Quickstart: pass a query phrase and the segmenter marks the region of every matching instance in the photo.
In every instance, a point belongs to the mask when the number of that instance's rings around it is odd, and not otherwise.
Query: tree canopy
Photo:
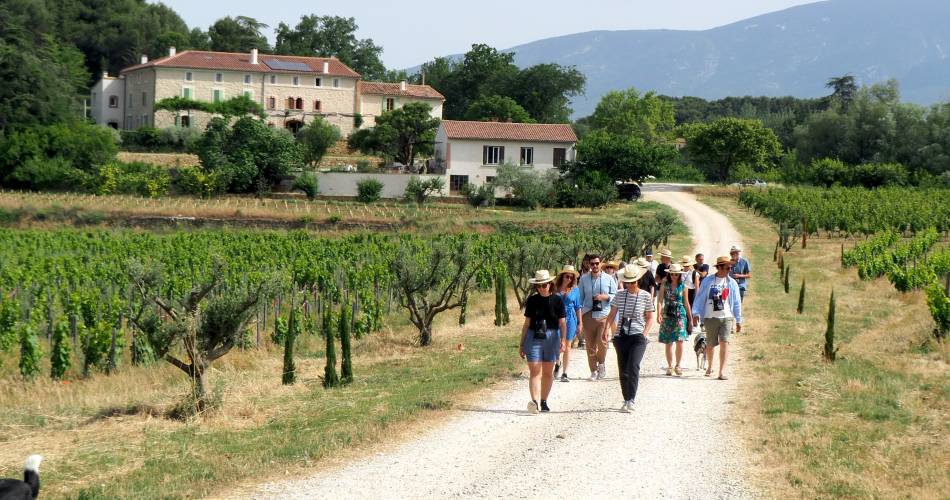
[[[657,176],[663,167],[675,161],[677,154],[676,149],[667,144],[648,143],[639,137],[613,134],[604,130],[595,130],[584,137],[577,145],[578,167],[580,171],[599,171],[614,180],[627,181],[641,181],[650,175]]]
[[[250,17],[242,16],[228,17],[219,19],[209,27],[208,32],[210,40],[210,49],[214,51],[229,52],[249,52],[255,48],[265,52],[270,50],[266,37],[260,32],[269,26]]]
[[[607,93],[598,104],[590,120],[592,127],[603,130],[612,134],[633,136],[648,142],[658,142],[664,140],[672,139],[673,130],[676,124],[672,104],[662,99],[653,92],[648,92],[642,95],[634,88],[621,91],[612,91]]]
[[[306,56],[335,57],[361,74],[364,80],[378,80],[386,78],[387,72],[381,60],[382,48],[374,43],[372,39],[357,39],[355,34],[358,29],[355,19],[335,16],[304,15],[293,29],[285,23],[280,23],[276,31],[275,52],[279,54]]]
[[[775,133],[763,125],[761,121],[735,118],[723,118],[707,124],[691,124],[683,127],[683,134],[687,142],[686,150],[690,160],[707,170],[710,175],[720,181],[727,181],[738,165],[745,165],[755,170],[763,170],[771,167],[782,152],[781,146]]]
[[[400,163],[411,166],[418,155],[432,155],[436,130],[440,121],[431,116],[431,108],[427,103],[415,102],[377,116],[375,127],[351,136],[351,143],[367,153],[379,153],[391,158]]]
[[[491,121],[525,123],[533,123],[535,122],[524,108],[513,99],[508,97],[494,95],[492,96],[484,96],[472,103],[465,116],[465,120],[480,121]]]

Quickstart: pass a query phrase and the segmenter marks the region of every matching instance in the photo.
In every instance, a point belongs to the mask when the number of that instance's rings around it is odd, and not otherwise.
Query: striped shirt
[[[611,303],[611,307],[617,307],[619,319],[618,324],[627,326],[624,333],[628,335],[634,335],[643,334],[645,326],[645,312],[654,312],[654,306],[652,297],[648,291],[640,290],[636,296],[624,289],[617,292]],[[620,329],[617,330],[619,335]]]

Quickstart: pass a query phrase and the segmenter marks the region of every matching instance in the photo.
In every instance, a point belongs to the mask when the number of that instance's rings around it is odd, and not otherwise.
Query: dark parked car
[[[623,182],[617,184],[617,188],[620,199],[631,201],[637,201],[641,195],[641,190],[639,184],[632,182]]]

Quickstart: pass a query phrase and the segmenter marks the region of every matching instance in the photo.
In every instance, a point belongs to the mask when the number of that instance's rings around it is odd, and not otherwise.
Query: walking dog
[[[696,360],[697,370],[705,369],[707,364],[706,351],[706,339],[705,332],[701,332],[694,338],[694,351],[696,355]]]

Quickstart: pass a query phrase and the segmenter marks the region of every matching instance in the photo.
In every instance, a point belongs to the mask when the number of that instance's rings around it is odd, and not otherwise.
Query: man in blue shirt
[[[610,304],[617,292],[617,284],[614,278],[601,270],[602,260],[599,255],[592,255],[589,260],[590,272],[580,277],[578,287],[580,292],[582,316],[581,326],[585,339],[585,347],[591,372],[590,380],[599,380],[604,378],[606,374],[605,363],[608,345],[603,339],[603,332],[611,308]]]
[[[706,355],[709,364],[705,376],[711,376],[714,347],[720,346],[719,380],[726,380],[725,369],[728,347],[733,329],[737,332],[741,332],[742,325],[741,294],[738,283],[729,275],[732,264],[731,258],[727,256],[717,257],[715,265],[716,273],[708,275],[701,283],[692,306],[693,326],[698,326],[702,318],[706,331]]]
[[[730,275],[738,283],[740,295],[740,301],[744,301],[744,296],[748,287],[749,281],[752,277],[751,271],[751,267],[747,259],[740,257],[741,249],[734,245],[730,251],[730,255],[733,266]]]

